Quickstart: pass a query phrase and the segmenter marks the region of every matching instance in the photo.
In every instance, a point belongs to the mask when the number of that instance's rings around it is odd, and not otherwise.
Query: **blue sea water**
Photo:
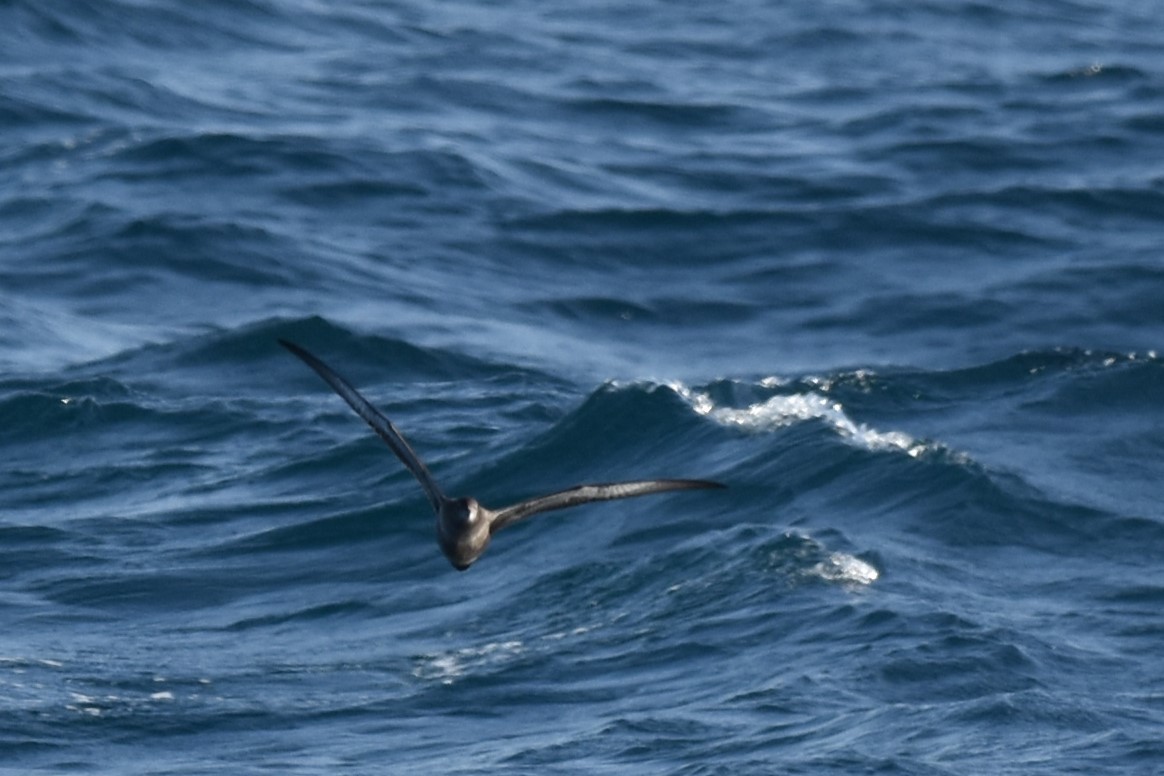
[[[1156,2],[1073,0],[773,3],[376,2],[107,0],[99,3],[0,2],[0,652],[0,772],[62,774],[1031,774],[1164,773],[1164,47],[1164,19]],[[472,570],[456,573],[439,553],[425,496],[388,450],[315,375],[275,344],[281,336],[308,346],[353,381],[401,427],[448,490],[496,506],[579,482],[658,476],[717,478],[728,490],[663,495],[548,514],[505,530]]]

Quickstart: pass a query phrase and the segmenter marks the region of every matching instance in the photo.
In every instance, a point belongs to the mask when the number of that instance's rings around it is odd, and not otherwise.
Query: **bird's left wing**
[[[579,485],[566,490],[534,498],[495,511],[490,528],[493,533],[513,523],[542,512],[566,508],[590,502],[619,499],[677,490],[726,488],[721,483],[704,480],[674,479],[660,479],[623,482]]]

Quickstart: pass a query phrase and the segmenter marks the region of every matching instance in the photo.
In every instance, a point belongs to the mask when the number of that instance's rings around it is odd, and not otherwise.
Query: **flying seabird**
[[[441,550],[457,570],[464,571],[485,551],[493,534],[505,527],[536,514],[592,502],[625,498],[675,490],[725,488],[721,483],[704,480],[682,479],[663,479],[577,485],[569,489],[530,499],[496,510],[486,508],[472,497],[450,498],[443,493],[429,471],[393,423],[360,394],[354,387],[322,361],[303,348],[287,340],[279,339],[279,343],[310,366],[383,439],[423,488],[436,514],[437,539]]]

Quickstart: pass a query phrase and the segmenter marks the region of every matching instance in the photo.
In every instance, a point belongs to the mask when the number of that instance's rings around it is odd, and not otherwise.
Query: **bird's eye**
[[[458,501],[456,507],[456,519],[469,523],[473,522],[476,517],[477,509],[473,499],[467,498],[463,498]]]

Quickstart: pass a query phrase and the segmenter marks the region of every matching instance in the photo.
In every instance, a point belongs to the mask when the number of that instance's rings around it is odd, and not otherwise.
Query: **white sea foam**
[[[65,706],[66,709],[91,716],[99,716],[104,712],[99,700],[91,696],[75,692],[70,692],[70,698],[72,702]]]
[[[29,658],[18,656],[0,656],[0,666],[14,666],[17,673],[23,672],[24,669],[32,667],[41,667],[58,669],[63,667],[63,663],[55,660],[40,658]]]
[[[831,554],[827,559],[816,564],[811,570],[814,574],[827,581],[855,585],[869,585],[880,577],[876,568],[864,561],[849,554],[836,552]]]
[[[418,657],[412,673],[417,678],[438,680],[444,684],[450,684],[467,673],[475,669],[503,663],[524,652],[524,643],[515,639],[511,641],[490,643],[477,647],[471,647],[422,655]]]
[[[667,384],[690,404],[697,413],[710,417],[722,424],[754,430],[766,430],[784,427],[808,420],[820,420],[832,427],[840,436],[869,450],[899,450],[916,458],[929,450],[931,446],[902,432],[876,430],[864,424],[858,424],[848,417],[841,403],[821,393],[781,394],[743,408],[717,406],[709,394],[693,390],[678,381]],[[767,387],[774,387],[784,384],[779,378],[771,377],[761,382]]]

